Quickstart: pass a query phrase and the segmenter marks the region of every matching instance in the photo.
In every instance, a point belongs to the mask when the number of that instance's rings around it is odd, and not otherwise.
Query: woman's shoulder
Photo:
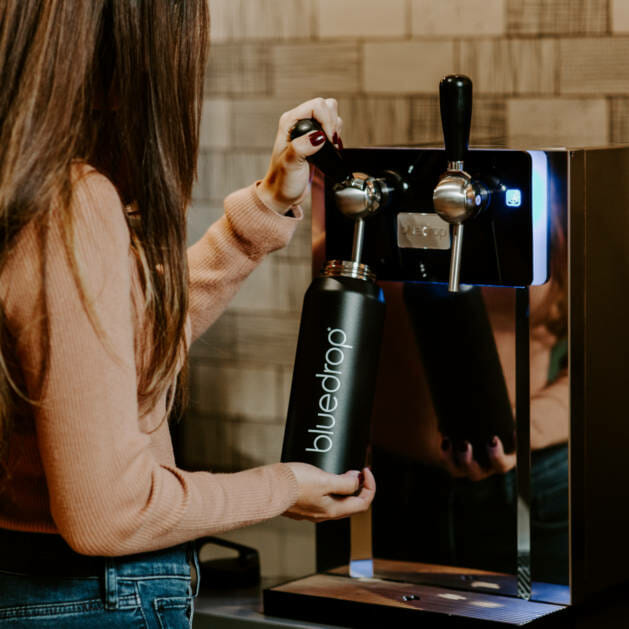
[[[79,160],[74,160],[71,165],[70,170],[70,183],[72,191],[72,201],[76,202],[78,195],[87,195],[88,199],[96,205],[100,207],[107,206],[111,207],[114,206],[124,212],[124,207],[117,189],[112,181],[103,173],[87,162]]]
[[[72,192],[70,209],[79,231],[86,231],[85,237],[93,236],[102,241],[103,236],[107,235],[113,237],[118,244],[128,245],[130,241],[130,235],[126,215],[126,211],[116,187],[110,179],[87,162],[76,160],[71,165],[70,177]]]
[[[32,219],[20,230],[7,253],[0,274],[0,302],[5,302],[14,288],[22,284],[34,286],[41,280],[44,251],[48,261],[60,260],[65,261],[66,243],[70,241],[83,266],[102,266],[100,262],[129,250],[130,234],[122,202],[114,185],[106,176],[87,163],[77,161],[72,163],[70,171],[71,195],[64,208],[58,199],[54,201],[49,211],[41,213],[36,219]],[[42,224],[47,224],[47,229],[41,230]]]

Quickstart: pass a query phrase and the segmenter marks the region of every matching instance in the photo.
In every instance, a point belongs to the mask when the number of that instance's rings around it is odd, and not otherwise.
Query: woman
[[[1,351],[0,624],[13,627],[132,626],[189,626],[191,611],[189,540],[281,515],[316,521],[342,517],[367,508],[376,489],[369,469],[334,476],[302,463],[275,464],[235,474],[189,473],[176,468],[166,418],[185,408],[185,360],[188,347],[217,318],[242,281],[266,254],[286,244],[302,214],[298,204],[308,184],[307,156],[318,151],[326,137],[320,132],[289,142],[288,133],[298,118],[317,117],[329,138],[338,140],[341,124],[334,101],[312,100],[282,116],[269,170],[264,180],[226,198],[224,216],[185,252],[186,211],[195,174],[208,24],[206,0],[155,0],[119,1],[9,0],[0,6],[0,204],[2,235],[0,250]]]

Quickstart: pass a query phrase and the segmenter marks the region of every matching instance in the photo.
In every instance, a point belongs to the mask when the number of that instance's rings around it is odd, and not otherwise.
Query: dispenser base
[[[327,573],[316,574],[264,590],[264,613],[270,615],[351,627],[415,627],[424,622],[431,627],[546,626],[551,616],[560,623],[567,610],[565,605],[527,601],[510,596],[498,595],[483,591],[475,591],[396,580],[379,576],[381,572],[400,575],[408,572],[411,564],[404,562],[376,561],[376,578],[348,578],[346,566]],[[451,578],[455,573],[450,568],[412,564],[420,574],[439,573],[435,568],[445,568]],[[478,571],[478,578],[484,580],[485,573]],[[508,575],[495,575],[498,580]]]

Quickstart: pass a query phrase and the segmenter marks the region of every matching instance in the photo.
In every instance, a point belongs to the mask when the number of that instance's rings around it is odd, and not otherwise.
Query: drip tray
[[[348,569],[340,568],[333,572],[313,575],[264,590],[264,613],[270,615],[352,627],[400,627],[415,626],[423,619],[431,621],[424,626],[437,627],[514,626],[546,624],[550,615],[563,616],[567,608],[563,605],[523,600],[515,597],[489,593],[492,582],[509,575],[492,575],[496,578],[492,581],[486,576],[493,573],[473,573],[480,583],[489,586],[481,591],[416,583],[398,580],[408,570],[410,563],[386,561],[387,573],[394,573],[395,581],[380,577],[353,579],[343,574]],[[438,567],[432,567],[433,572],[438,573]],[[424,573],[428,571],[423,564]]]

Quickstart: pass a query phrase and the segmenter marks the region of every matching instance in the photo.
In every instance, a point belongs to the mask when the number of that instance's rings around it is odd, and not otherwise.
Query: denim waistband
[[[116,557],[106,557],[82,555],[73,550],[60,535],[17,531],[0,528],[0,570],[22,574],[76,577],[99,577],[106,573],[114,573],[121,577],[148,577],[171,576],[190,577],[192,565],[196,568],[197,556],[193,542],[186,543],[160,550]]]
[[[0,528],[0,572],[35,578],[40,584],[49,578],[57,582],[58,578],[68,577],[98,580],[105,609],[118,609],[125,601],[125,587],[134,580],[151,580],[160,579],[181,580],[190,589],[192,570],[196,572],[196,586],[191,594],[196,597],[199,591],[199,571],[198,554],[193,541],[161,550],[115,557],[103,557],[82,555],[73,550],[60,535],[14,531]]]

